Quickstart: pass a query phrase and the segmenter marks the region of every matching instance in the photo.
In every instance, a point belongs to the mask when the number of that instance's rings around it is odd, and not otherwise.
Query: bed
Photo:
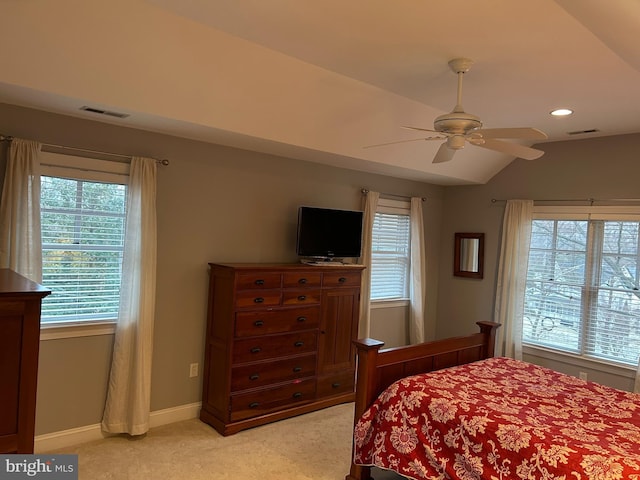
[[[358,341],[358,374],[353,461],[347,480],[369,480],[371,465],[390,470],[409,478],[483,480],[531,479],[602,480],[629,479],[640,480],[640,395],[613,389],[524,362],[492,356],[497,324],[480,322],[480,334],[396,349],[380,350],[382,343],[371,340]]]

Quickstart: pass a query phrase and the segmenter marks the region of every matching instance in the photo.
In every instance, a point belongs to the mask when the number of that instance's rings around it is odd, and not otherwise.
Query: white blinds
[[[596,356],[629,363],[637,364],[640,356],[640,293],[638,280],[639,250],[639,231],[640,223],[636,221],[612,221],[591,221],[594,241],[592,264],[588,270],[587,288],[585,290],[585,309],[588,315],[585,347],[586,351]]]
[[[640,355],[640,295],[639,284],[640,246],[639,241],[640,221],[601,219],[612,217],[595,212],[590,215],[591,219],[570,220],[553,218],[534,220],[533,224],[525,305],[523,339],[527,343],[547,346],[586,356],[635,365]]]
[[[54,167],[44,167],[41,179],[41,219],[43,258],[43,282],[53,293],[42,302],[42,322],[55,322],[113,320],[118,318],[124,238],[124,226],[126,199],[126,176],[113,176],[108,179],[120,181],[108,184],[105,173],[87,170],[90,159],[85,159],[84,170],[76,170],[66,165],[58,171],[54,171]],[[99,181],[86,180],[93,174],[99,177]]]
[[[408,275],[410,264],[409,242],[410,234],[410,218],[407,210],[398,209],[395,213],[384,213],[382,206],[375,215],[372,240],[371,296],[371,300],[390,299],[408,299]]]

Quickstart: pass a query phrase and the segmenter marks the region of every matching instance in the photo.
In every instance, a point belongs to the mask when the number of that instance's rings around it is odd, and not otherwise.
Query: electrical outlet
[[[579,378],[586,381],[588,376],[587,372],[579,372]]]
[[[190,378],[197,377],[198,375],[198,370],[199,364],[197,363],[193,363],[191,364],[190,365],[189,376]]]

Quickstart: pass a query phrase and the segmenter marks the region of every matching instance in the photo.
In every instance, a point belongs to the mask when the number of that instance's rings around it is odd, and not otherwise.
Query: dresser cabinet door
[[[323,291],[321,320],[319,340],[319,374],[326,374],[348,370],[354,371],[355,366],[355,348],[352,343],[357,335],[359,308],[359,288],[336,288]]]

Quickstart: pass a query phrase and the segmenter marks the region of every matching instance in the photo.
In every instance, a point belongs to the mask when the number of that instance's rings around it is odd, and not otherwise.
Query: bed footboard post
[[[373,379],[377,361],[378,350],[385,344],[383,342],[369,338],[354,341],[357,351],[356,392],[354,422],[354,426],[360,417],[374,400],[376,395],[376,383]],[[350,473],[344,478],[347,480],[368,480],[371,478],[370,473],[370,467],[359,466],[352,463]],[[353,455],[353,446],[352,448],[352,457]]]
[[[499,323],[494,322],[482,321],[478,321],[477,324],[480,328],[481,333],[485,336],[485,347],[483,354],[484,358],[490,358],[494,357],[495,351],[496,330],[501,326]]]

